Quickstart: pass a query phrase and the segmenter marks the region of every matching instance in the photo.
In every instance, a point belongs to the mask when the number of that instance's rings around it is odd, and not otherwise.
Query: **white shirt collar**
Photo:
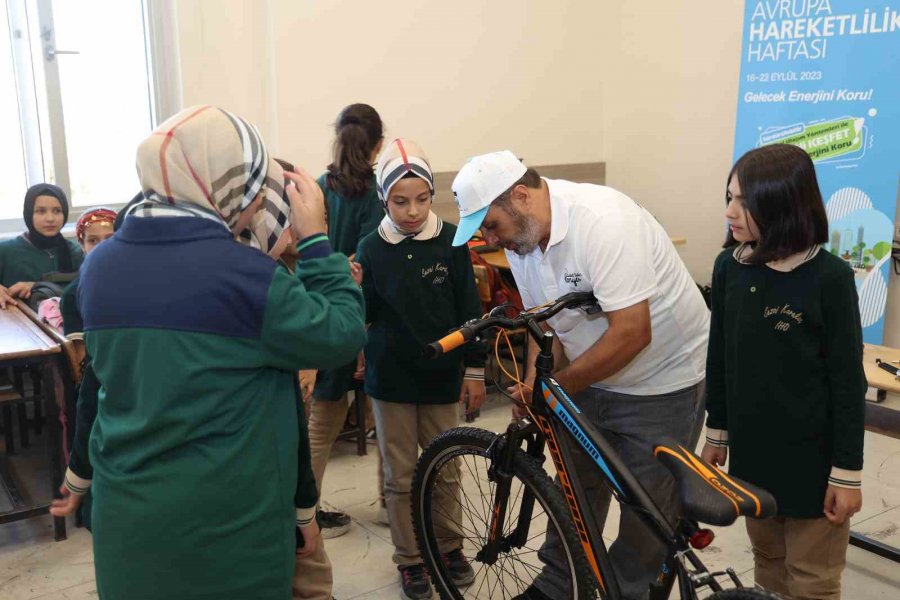
[[[569,205],[565,196],[557,189],[553,180],[542,178],[547,184],[550,201],[551,219],[551,226],[550,235],[547,246],[548,249],[564,240],[568,232],[569,226]]]
[[[435,212],[431,211],[423,227],[418,233],[412,234],[406,234],[399,230],[389,216],[385,215],[378,227],[379,235],[386,241],[391,244],[397,244],[407,239],[411,238],[416,241],[421,241],[433,239],[439,235],[443,226],[443,222]]]
[[[766,263],[766,266],[774,270],[782,272],[789,272],[794,270],[801,265],[813,259],[818,253],[821,247],[816,245],[808,249],[779,260]],[[733,256],[737,262],[744,264],[748,264],[749,257],[752,255],[753,247],[748,243],[741,243],[734,251]]]

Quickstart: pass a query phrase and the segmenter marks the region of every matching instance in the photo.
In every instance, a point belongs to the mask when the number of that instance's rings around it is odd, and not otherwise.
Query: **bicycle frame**
[[[574,463],[570,447],[559,442],[565,435],[574,440],[601,472],[612,493],[620,503],[632,507],[668,549],[657,579],[651,587],[650,600],[661,600],[668,597],[677,578],[682,598],[695,598],[695,586],[708,584],[714,592],[723,589],[713,577],[695,580],[678,557],[685,557],[696,571],[709,574],[706,568],[688,545],[687,534],[697,527],[695,523],[683,520],[673,527],[605,438],[582,415],[580,410],[553,377],[552,333],[546,333],[533,321],[527,321],[526,326],[538,343],[540,351],[535,359],[537,370],[530,409],[534,422],[526,420],[511,424],[507,430],[503,447],[495,447],[492,463],[497,484],[487,544],[476,558],[492,563],[502,550],[521,546],[527,540],[534,500],[528,492],[523,497],[516,529],[507,538],[500,537],[510,490],[513,455],[525,441],[528,455],[541,461],[546,446],[556,469],[560,486],[589,564],[593,570],[602,595],[611,600],[622,598],[600,529],[593,517],[577,471],[568,467]],[[738,583],[734,574],[729,570],[729,574]]]

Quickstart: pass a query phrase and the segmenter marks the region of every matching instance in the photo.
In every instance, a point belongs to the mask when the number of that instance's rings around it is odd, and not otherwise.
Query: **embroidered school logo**
[[[446,279],[449,273],[447,266],[440,262],[438,262],[433,265],[421,269],[421,277],[424,279],[429,277],[433,277],[431,282],[434,286],[443,283]]]
[[[582,274],[577,272],[570,273],[564,270],[564,281],[571,284],[575,287],[577,287],[579,282],[583,280]]]
[[[803,321],[803,312],[793,310],[789,304],[785,304],[780,307],[766,307],[763,311],[763,317],[767,320],[771,317],[775,317],[777,321],[773,328],[777,331],[787,332],[793,324],[801,325]]]

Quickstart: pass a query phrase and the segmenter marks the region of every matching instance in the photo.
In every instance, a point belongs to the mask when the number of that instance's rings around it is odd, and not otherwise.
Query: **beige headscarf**
[[[257,129],[245,120],[222,109],[207,105],[187,108],[166,121],[140,143],[137,152],[137,167],[145,201],[134,208],[130,214],[145,217],[194,215],[219,221],[233,231],[243,211],[261,194],[264,203],[254,215],[246,229],[235,233],[238,240],[271,255],[279,253],[289,232],[290,206],[284,190],[284,171],[276,161],[270,158]]]

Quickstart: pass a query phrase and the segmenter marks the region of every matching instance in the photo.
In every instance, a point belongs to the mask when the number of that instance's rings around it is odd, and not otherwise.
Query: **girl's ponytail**
[[[373,152],[383,136],[383,126],[379,115],[371,106],[364,104],[353,104],[344,108],[338,116],[335,126],[336,136],[333,147],[333,162],[327,167],[326,185],[345,198],[351,198],[363,195],[372,184],[373,172],[371,161]]]

